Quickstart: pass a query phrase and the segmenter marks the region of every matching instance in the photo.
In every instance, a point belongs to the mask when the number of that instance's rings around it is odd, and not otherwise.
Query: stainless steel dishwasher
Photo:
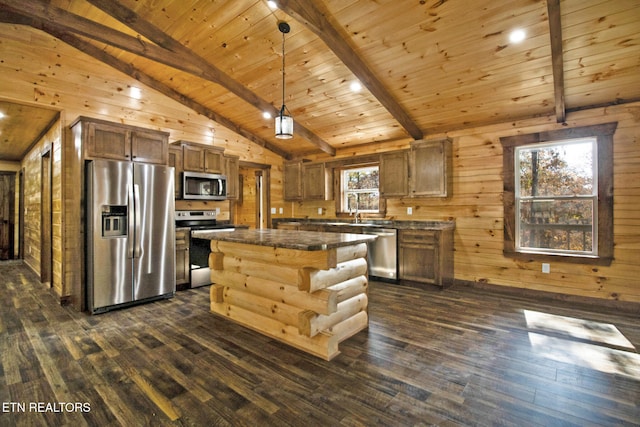
[[[397,229],[390,229],[374,227],[364,227],[362,232],[366,234],[372,234],[378,236],[376,240],[368,244],[368,271],[370,276],[386,279],[397,280]]]

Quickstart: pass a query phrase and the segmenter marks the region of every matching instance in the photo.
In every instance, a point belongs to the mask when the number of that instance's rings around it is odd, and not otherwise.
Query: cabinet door
[[[204,148],[197,146],[183,145],[183,170],[187,171],[204,172]]]
[[[133,131],[131,134],[131,159],[136,162],[166,165],[168,160],[168,139],[166,135],[161,133],[138,131]]]
[[[283,185],[284,199],[286,201],[293,201],[302,200],[303,195],[302,188],[302,162],[297,161],[295,162],[288,162],[284,164],[284,181]]]
[[[303,171],[302,175],[303,179],[303,200],[330,200],[331,198],[332,181],[329,176],[325,167],[324,163],[312,163],[310,164],[303,164]]]
[[[86,153],[86,157],[119,160],[130,160],[131,148],[131,138],[129,130],[115,124],[97,123],[88,123],[87,128]]]
[[[176,242],[176,285],[179,285],[189,283],[190,279],[189,244],[189,238],[190,230],[187,228],[176,228],[175,232]]]
[[[168,152],[168,166],[174,167],[175,191],[175,198],[180,200],[182,193],[182,162],[182,147],[170,146]]]
[[[224,161],[223,150],[211,149],[204,149],[204,171],[208,173],[223,173],[224,167]]]
[[[449,171],[447,170],[448,154],[450,150],[450,142],[448,139],[439,141],[419,142],[412,144],[410,152],[411,163],[411,167],[410,171],[411,175],[410,184],[411,196],[436,197],[446,197],[448,189],[447,180],[447,175]]]
[[[227,177],[227,198],[235,200],[239,198],[239,157],[235,156],[224,156],[225,164],[224,172]]]
[[[381,154],[380,161],[380,192],[383,197],[401,197],[408,195],[408,183],[409,179],[408,172],[408,160],[409,158],[408,151],[400,151]]]
[[[441,285],[440,280],[439,260],[441,255],[439,250],[438,233],[433,231],[409,230],[400,230],[399,235],[399,275],[400,279]]]

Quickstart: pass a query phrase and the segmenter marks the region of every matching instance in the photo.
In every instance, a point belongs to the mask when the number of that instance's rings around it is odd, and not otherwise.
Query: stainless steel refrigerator
[[[174,210],[174,173],[171,167],[119,161],[95,160],[87,163],[87,221],[87,307],[91,313],[98,313],[140,302],[156,299],[173,297],[175,290],[175,233]]]

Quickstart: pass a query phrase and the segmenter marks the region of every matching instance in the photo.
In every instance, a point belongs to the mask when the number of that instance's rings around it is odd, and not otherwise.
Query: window
[[[562,141],[545,144],[536,144],[517,147],[515,153],[515,174],[516,230],[516,250],[523,252],[541,252],[592,255],[597,255],[597,209],[597,163],[594,157],[596,150],[596,137],[582,139]]]
[[[608,265],[613,258],[613,136],[617,123],[599,125],[501,138],[503,149],[504,183],[504,252],[506,256],[530,260],[536,259],[549,261],[549,257],[562,256],[564,261]]]
[[[379,179],[379,167],[377,166],[371,166],[343,169],[341,172],[341,212],[353,212],[378,213],[380,208]]]

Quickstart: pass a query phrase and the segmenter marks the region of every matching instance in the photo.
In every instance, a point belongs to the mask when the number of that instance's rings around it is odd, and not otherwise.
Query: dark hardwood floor
[[[178,293],[175,298],[90,317],[59,305],[49,290],[27,268],[17,263],[0,263],[0,425],[99,426],[183,425],[188,426],[403,426],[412,425],[543,426],[638,425],[640,421],[640,326],[636,315],[577,307],[566,303],[509,296],[462,287],[439,291],[374,282],[370,283],[370,328],[341,344],[342,354],[329,363],[288,347],[209,313],[207,287]]]

